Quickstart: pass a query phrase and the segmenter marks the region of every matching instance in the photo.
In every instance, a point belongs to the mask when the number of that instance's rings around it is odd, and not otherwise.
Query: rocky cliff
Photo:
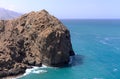
[[[63,66],[68,63],[70,59],[69,57],[73,55],[75,55],[74,54],[71,43],[69,30],[56,18],[48,13],[47,11],[43,10],[39,12],[31,12],[27,14],[25,14],[20,17],[16,19],[10,20],[1,20],[0,23],[0,75],[1,77],[5,76],[16,75],[22,73],[24,73],[26,68],[30,66],[41,66],[41,64],[44,64],[50,66],[55,66],[60,67],[58,66]]]

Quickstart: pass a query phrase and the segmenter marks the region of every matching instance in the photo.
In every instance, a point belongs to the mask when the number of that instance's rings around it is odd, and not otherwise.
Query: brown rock
[[[50,66],[62,66],[66,64],[68,64],[70,55],[71,56],[75,54],[74,53],[72,47],[70,38],[70,34],[67,28],[56,18],[48,13],[47,11],[43,10],[40,12],[32,12],[28,14],[25,14],[19,18],[11,20],[4,20],[0,21],[0,73],[2,73],[2,70],[5,74],[8,70],[11,74],[7,73],[7,75],[11,75],[17,74],[21,72],[24,72],[27,66],[41,66],[41,64],[44,64]],[[11,73],[11,71],[16,71],[13,73]],[[22,68],[22,71],[21,70]]]

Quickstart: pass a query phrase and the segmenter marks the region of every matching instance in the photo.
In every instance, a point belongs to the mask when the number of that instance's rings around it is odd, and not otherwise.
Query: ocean
[[[120,20],[110,20],[108,19],[104,20],[100,19],[100,20],[95,19],[81,20],[71,20],[67,19],[65,20],[61,20],[64,25],[70,30],[71,36],[72,45],[74,50],[77,56],[71,57],[71,61],[72,61],[68,67],[61,68],[49,67],[44,66],[40,68],[39,67],[35,67],[32,69],[30,69],[26,70],[26,72],[23,77],[19,78],[20,79],[120,79]]]

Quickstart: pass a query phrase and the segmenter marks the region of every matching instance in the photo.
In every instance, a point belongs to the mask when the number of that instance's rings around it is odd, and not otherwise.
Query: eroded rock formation
[[[47,11],[43,10],[39,12],[33,12],[26,14],[23,15],[19,18],[11,20],[1,20],[0,23],[0,76],[5,76],[12,75],[16,75],[20,73],[24,73],[25,69],[29,66],[41,66],[41,64],[44,64],[50,66],[58,66],[58,67],[63,65],[68,64],[69,60],[70,60],[69,57],[73,55],[74,55],[74,53],[72,47],[70,38],[70,34],[67,28],[56,18],[48,13]]]

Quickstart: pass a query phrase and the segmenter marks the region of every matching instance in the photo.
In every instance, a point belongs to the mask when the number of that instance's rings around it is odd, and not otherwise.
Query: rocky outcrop
[[[43,10],[39,12],[33,12],[26,14],[25,14],[19,18],[11,20],[2,20],[0,21],[0,76],[3,76],[2,74],[7,74],[5,76],[17,74],[22,73],[24,73],[25,69],[29,66],[41,66],[41,64],[44,64],[50,66],[63,66],[68,63],[70,59],[69,57],[73,55],[75,55],[74,54],[71,43],[69,30],[56,18],[48,13],[47,11]],[[6,73],[7,72],[9,73]]]

